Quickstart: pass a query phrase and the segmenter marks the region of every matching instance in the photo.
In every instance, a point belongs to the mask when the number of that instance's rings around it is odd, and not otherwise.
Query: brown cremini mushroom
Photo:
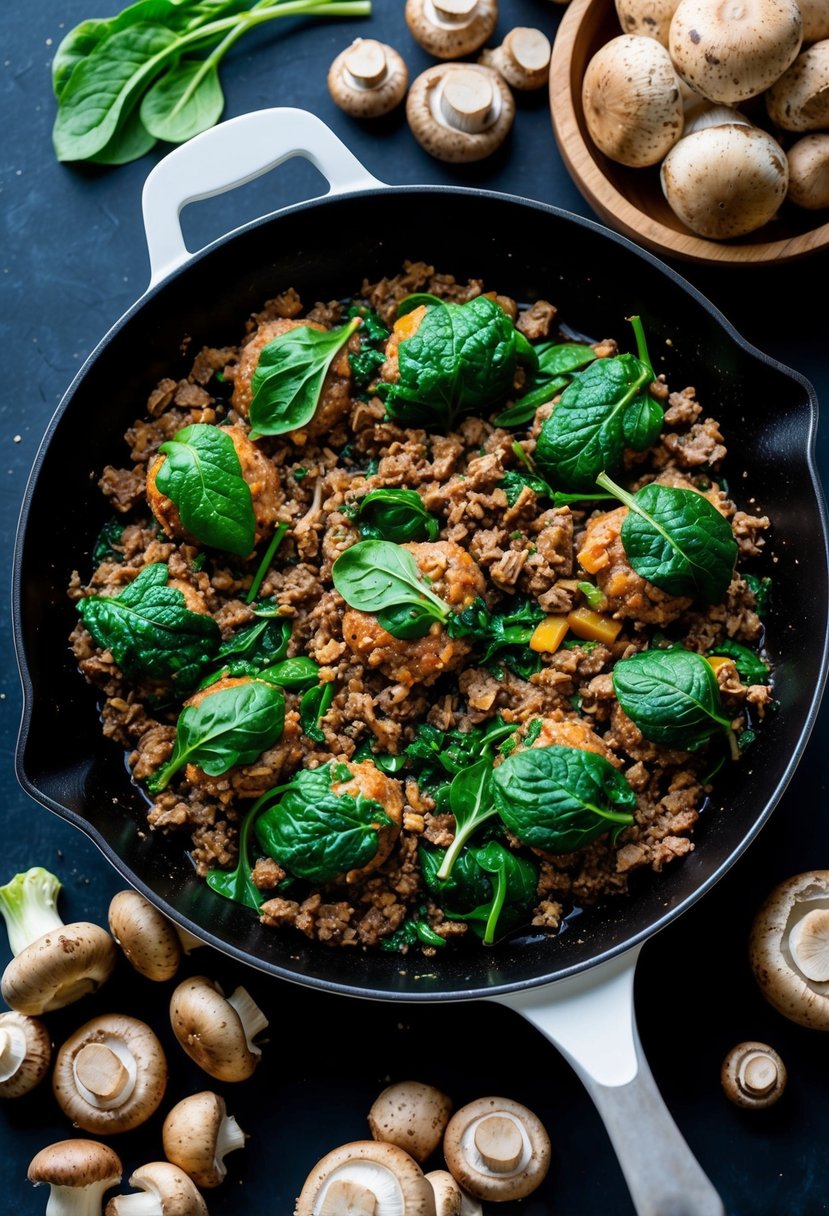
[[[117,1196],[110,1200],[105,1210],[105,1216],[209,1216],[205,1201],[188,1175],[176,1166],[168,1162],[150,1162],[133,1171],[129,1179],[130,1185],[138,1189],[134,1194]]]
[[[800,207],[811,210],[817,210],[829,207],[829,134],[810,134],[796,141],[787,151],[789,167],[789,178],[788,197],[791,202]]]
[[[52,1081],[54,1095],[64,1114],[76,1125],[87,1131],[109,1135],[128,1131],[145,1122],[157,1109],[163,1098],[167,1082],[167,1063],[161,1043],[150,1027],[138,1019],[122,1014],[106,1014],[92,1019],[82,1026],[62,1044],[57,1053]]]
[[[38,1019],[13,1011],[0,1013],[0,1098],[17,1098],[29,1093],[46,1075],[51,1059],[51,1040],[45,1025]]]
[[[829,3],[825,0],[798,0],[803,22],[803,41],[804,45],[823,40],[829,37]]]
[[[460,1186],[477,1199],[499,1202],[524,1198],[537,1189],[548,1173],[551,1156],[550,1140],[542,1123],[534,1113],[520,1103],[501,1097],[484,1097],[464,1106],[451,1117],[444,1136],[443,1149],[447,1167]]]
[[[243,987],[237,987],[229,997],[225,997],[219,985],[205,976],[196,976],[183,981],[173,992],[170,1004],[171,1025],[179,1043],[187,1054],[208,1074],[218,1080],[232,1082],[245,1080],[252,1075],[261,1057],[261,1049],[252,1040],[268,1026],[268,1020]]]
[[[309,1175],[296,1202],[294,1216],[343,1216],[347,1213],[357,1216],[436,1216],[434,1191],[416,1161],[408,1153],[394,1145],[370,1140],[349,1143],[330,1152],[317,1163]]]
[[[821,1030],[829,1030],[829,870],[812,870],[793,876],[777,885],[766,898],[754,918],[749,938],[749,960],[752,971],[764,997],[781,1014],[800,1025]]]
[[[163,1147],[166,1158],[185,1172],[198,1187],[210,1189],[220,1185],[228,1174],[223,1158],[229,1153],[245,1146],[245,1135],[233,1116],[228,1116],[225,1100],[213,1091],[203,1091],[182,1099],[167,1113],[162,1130]]]
[[[447,1095],[435,1087],[417,1081],[404,1081],[387,1086],[378,1096],[370,1108],[368,1122],[374,1140],[395,1144],[406,1151],[422,1165],[439,1146],[452,1110],[452,1101]]]
[[[133,968],[148,979],[159,982],[171,979],[177,973],[182,957],[182,949],[179,937],[169,920],[143,896],[136,890],[129,889],[116,893],[109,904],[108,921],[112,936]]]
[[[795,132],[815,131],[829,126],[829,38],[813,45],[796,58],[792,66],[774,82],[765,95],[766,107],[769,117],[774,124],[786,131]]]
[[[417,43],[437,58],[447,60],[460,58],[479,50],[491,36],[497,23],[498,11],[497,0],[406,0],[405,17],[410,33]]]
[[[435,1170],[429,1172],[425,1175],[432,1187],[435,1194],[436,1216],[482,1216],[481,1204],[475,1199],[464,1192],[457,1182],[447,1170]]]
[[[777,1052],[767,1044],[754,1041],[746,1041],[736,1045],[728,1054],[721,1067],[721,1083],[726,1096],[735,1104],[743,1108],[759,1109],[769,1107],[779,1099],[785,1088],[787,1077],[785,1065]]]
[[[667,48],[671,20],[680,0],[615,0],[615,7],[621,28],[624,33],[650,37],[654,38]]]
[[[44,1183],[50,1185],[50,1195],[46,1210],[49,1216],[68,1214],[72,1216],[100,1216],[102,1197],[105,1191],[120,1183],[123,1168],[120,1159],[110,1147],[95,1141],[77,1138],[60,1141],[41,1149],[31,1161],[27,1173],[28,1180],[37,1186]]]
[[[551,53],[551,42],[543,31],[530,27],[515,27],[507,33],[501,45],[492,49],[486,48],[481,52],[478,62],[497,71],[511,87],[523,91],[528,91],[543,88],[548,82]]]
[[[476,161],[494,153],[507,137],[514,121],[515,103],[511,90],[499,73],[481,64],[437,64],[420,74],[411,85],[406,104],[407,119],[412,133],[424,150],[439,160],[456,163]]]
[[[393,47],[373,39],[357,38],[334,58],[327,75],[327,86],[332,99],[343,111],[357,118],[372,118],[387,114],[403,101],[408,84],[408,69],[401,55]]]

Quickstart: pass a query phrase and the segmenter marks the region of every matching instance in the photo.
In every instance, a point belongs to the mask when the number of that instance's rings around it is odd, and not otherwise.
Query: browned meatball
[[[589,723],[579,719],[570,719],[556,720],[552,718],[546,718],[537,737],[531,747],[560,746],[574,748],[595,753],[602,756],[617,767],[621,764],[620,759],[611,751],[602,738],[595,733]]]
[[[393,823],[378,827],[378,849],[373,859],[362,868],[348,871],[345,876],[346,883],[355,883],[380,866],[390,856],[402,828],[404,798],[399,782],[379,771],[372,761],[348,762],[345,765],[353,776],[351,780],[332,783],[331,790],[337,796],[348,795],[355,797],[360,794],[380,804]]]

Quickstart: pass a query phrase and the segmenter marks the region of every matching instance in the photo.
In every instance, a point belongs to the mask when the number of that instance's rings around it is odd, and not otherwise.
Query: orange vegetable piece
[[[570,630],[580,639],[610,644],[615,641],[622,627],[622,622],[596,612],[586,607],[580,607],[571,611],[566,618]]]
[[[567,616],[562,615],[550,615],[538,624],[531,637],[529,643],[530,649],[537,652],[554,653],[562,643],[569,629]]]

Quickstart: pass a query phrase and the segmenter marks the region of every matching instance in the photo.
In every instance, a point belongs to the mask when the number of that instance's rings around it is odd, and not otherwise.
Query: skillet
[[[64,396],[38,452],[22,507],[13,564],[13,619],[25,703],[16,758],[18,778],[28,793],[88,835],[121,875],[180,925],[241,962],[291,982],[362,998],[424,1002],[491,999],[516,1008],[564,1052],[597,1102],[641,1216],[715,1216],[723,1207],[671,1121],[642,1057],[632,1009],[633,968],[642,943],[699,900],[748,847],[768,819],[795,770],[813,726],[827,672],[827,520],[812,456],[818,411],[814,391],[804,378],[748,345],[719,312],[680,276],[621,236],[554,207],[488,191],[441,187],[387,187],[372,177],[320,121],[301,110],[265,110],[226,122],[175,150],[152,171],[144,190],[144,211],[153,276],[150,288],[101,341]],[[218,897],[197,878],[179,841],[148,838],[145,798],[131,782],[122,753],[99,733],[95,695],[79,676],[66,642],[75,617],[65,592],[72,569],[89,570],[92,544],[108,512],[95,483],[103,466],[125,461],[121,437],[160,377],[185,375],[195,350],[236,340],[246,317],[276,292],[293,285],[306,303],[350,294],[363,282],[396,273],[405,259],[424,260],[462,280],[474,276],[522,301],[552,297],[567,325],[595,338],[623,333],[625,316],[641,313],[657,367],[675,389],[694,384],[707,411],[721,420],[732,449],[726,470],[741,504],[773,517],[773,563],[774,592],[768,642],[775,661],[778,706],[745,764],[718,774],[714,800],[695,831],[696,850],[657,878],[635,883],[633,896],[580,916],[577,929],[550,941],[538,936],[431,962],[382,954],[362,957],[295,942],[260,926],[247,910]],[[331,185],[331,194],[246,224],[192,257],[185,248],[178,217],[183,205],[247,181],[294,155],[308,156]]]

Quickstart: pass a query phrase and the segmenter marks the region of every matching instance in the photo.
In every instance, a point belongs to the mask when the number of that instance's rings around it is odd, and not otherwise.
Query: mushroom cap
[[[775,82],[797,57],[802,41],[802,19],[797,0],[680,0],[671,22],[668,46],[676,71],[695,90],[711,100],[733,105],[759,94]]]
[[[453,1104],[451,1098],[435,1087],[416,1081],[403,1081],[389,1086],[380,1093],[370,1108],[368,1119],[371,1132],[375,1140],[395,1144],[406,1151],[421,1164],[438,1148],[451,1113]]]
[[[615,0],[615,8],[623,33],[650,37],[655,39],[667,48],[671,20],[680,0]]]
[[[419,1166],[409,1154],[395,1145],[369,1140],[354,1142],[338,1147],[318,1161],[309,1175],[297,1200],[294,1216],[338,1216],[349,1209],[344,1206],[346,1189],[350,1189],[356,1203],[363,1202],[363,1208],[356,1207],[355,1212],[368,1211],[374,1216],[436,1216],[434,1191]]]
[[[726,1096],[739,1107],[758,1109],[770,1106],[777,1101],[782,1094],[787,1080],[787,1073],[784,1063],[775,1049],[764,1043],[756,1041],[745,1041],[735,1046],[725,1058],[721,1067],[721,1083]]]
[[[87,1131],[113,1135],[130,1130],[146,1121],[161,1103],[167,1085],[167,1063],[161,1043],[148,1025],[130,1016],[119,1014],[106,1014],[92,1019],[82,1026],[62,1044],[57,1053],[52,1081],[54,1095],[63,1112],[76,1125]]]
[[[182,950],[179,937],[169,920],[143,896],[137,890],[129,889],[116,893],[109,905],[108,920],[111,934],[132,967],[148,979],[159,982],[171,979],[176,973],[182,960]]]
[[[185,1172],[169,1162],[150,1162],[136,1169],[131,1175],[129,1181],[131,1186],[147,1193],[156,1199],[159,1216],[208,1216],[208,1210],[203,1198],[192,1181]],[[119,1216],[132,1210],[131,1202],[135,1196],[118,1196],[110,1200],[105,1211],[105,1216]]]
[[[186,1096],[167,1113],[162,1130],[163,1147],[166,1158],[185,1172],[198,1187],[212,1188],[221,1184],[227,1173],[223,1158],[226,1153],[244,1145],[244,1135],[233,1117],[228,1117],[225,1100],[219,1095],[209,1090]]]
[[[477,1199],[501,1201],[524,1198],[536,1190],[547,1174],[551,1158],[550,1138],[539,1118],[525,1106],[511,1099],[496,1096],[481,1098],[464,1106],[452,1116],[444,1134],[443,1149],[447,1167],[460,1186]]]
[[[245,1020],[231,1002],[238,999],[238,993],[252,1003],[243,989],[237,989],[230,998],[225,997],[218,985],[206,976],[196,976],[183,981],[173,992],[170,1004],[171,1025],[177,1039],[185,1052],[210,1076],[223,1081],[242,1081],[252,1075],[261,1057],[261,1050],[250,1041],[256,1031],[248,1031]],[[268,1022],[264,1019],[258,1030],[263,1028]]]
[[[102,1189],[117,1185],[121,1178],[123,1168],[119,1157],[110,1147],[100,1142],[78,1138],[70,1138],[44,1147],[35,1156],[28,1167],[27,1178],[32,1183],[47,1183],[54,1186],[83,1187],[95,1184],[106,1184]]]
[[[829,134],[812,134],[803,137],[794,143],[787,151],[789,167],[789,180],[788,197],[791,202],[806,209],[815,210],[829,207]]]
[[[533,27],[514,27],[505,35],[502,45],[493,49],[483,49],[478,62],[499,72],[512,88],[525,91],[542,88],[548,82],[551,54],[552,50],[550,40],[544,32]]]
[[[357,118],[371,118],[387,114],[403,101],[408,85],[409,74],[407,66],[399,52],[389,45],[373,39],[358,38],[338,54],[331,64],[327,76],[327,86],[333,101],[345,112]]]
[[[632,167],[642,167],[657,164],[681,136],[684,122],[683,105],[677,77],[668,52],[656,39],[633,35],[620,35],[606,42],[590,59],[582,81],[582,101],[585,120],[591,139],[602,152],[616,162]]]
[[[779,77],[765,95],[767,113],[772,122],[784,130],[794,132],[812,131],[829,126],[829,38],[815,44],[799,55],[789,69]]]
[[[118,958],[114,940],[108,932],[96,924],[80,920],[44,934],[9,962],[0,981],[0,991],[7,1004],[13,1009],[25,1014],[38,1015],[63,1007],[94,991],[110,977]]]
[[[456,163],[476,161],[492,155],[506,138],[514,122],[515,104],[512,92],[499,73],[482,64],[436,64],[422,73],[412,82],[406,101],[407,119],[413,135],[426,152],[442,161]]]
[[[820,1030],[829,1030],[829,981],[809,978],[792,954],[791,934],[798,923],[815,912],[825,912],[829,907],[829,870],[814,870],[795,875],[777,885],[769,894],[755,915],[749,937],[749,962],[755,978],[764,997],[780,1014],[801,1025]]]
[[[46,1075],[51,1059],[51,1041],[49,1033],[42,1021],[14,1011],[0,1013],[0,1098],[10,1099],[22,1096],[31,1091]]]
[[[447,60],[457,59],[479,50],[491,36],[496,26],[498,15],[498,0],[406,0],[405,17],[410,33],[417,43],[437,58]]]
[[[447,1170],[435,1170],[429,1172],[425,1175],[435,1192],[436,1216],[482,1216],[482,1209],[480,1203],[462,1190],[457,1182]]]
[[[798,0],[803,22],[803,45],[829,38],[829,3],[825,0]]]

